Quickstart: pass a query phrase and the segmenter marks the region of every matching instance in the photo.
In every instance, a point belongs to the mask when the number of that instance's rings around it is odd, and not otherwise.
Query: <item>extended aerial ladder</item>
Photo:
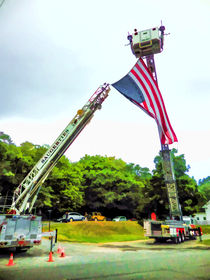
[[[37,198],[39,192],[42,185],[53,168],[61,157],[83,129],[91,120],[96,110],[101,108],[101,105],[107,97],[110,90],[109,84],[105,84],[99,87],[96,91],[84,106],[80,109],[72,120],[63,131],[30,172],[16,189],[14,192],[12,204],[9,213],[12,214],[16,213],[21,214],[26,212],[31,213],[32,209]]]
[[[183,219],[182,212],[178,197],[177,188],[173,167],[170,150],[168,144],[161,144],[161,150],[162,164],[164,176],[165,184],[166,184],[169,203],[170,209],[170,219],[163,221],[149,220],[145,220],[144,223],[145,236],[150,238],[154,238],[158,241],[166,240],[171,239],[176,243],[183,242],[186,238],[190,239],[195,237],[195,235],[200,235],[201,239],[201,228],[194,225],[187,225]],[[158,83],[154,57],[154,53],[155,54],[162,52],[163,48],[165,27],[160,25],[160,28],[156,27],[138,32],[136,29],[135,29],[133,34],[127,37],[130,42],[131,49],[133,54],[138,58],[142,58],[146,60],[147,66],[153,77],[157,84]]]
[[[176,181],[174,173],[170,150],[168,144],[161,144],[161,151],[160,151],[162,158],[162,164],[164,176],[165,184],[166,184],[169,203],[170,211],[170,217],[171,219],[175,218],[181,220],[182,220],[182,215],[181,206],[179,202],[178,196],[177,189]],[[146,59],[147,65],[155,80],[158,84],[157,78],[156,67],[155,68],[154,54],[148,56],[146,56]]]
[[[165,31],[165,27],[161,25],[160,28],[156,27],[138,32],[135,28],[133,35],[128,34],[128,39],[130,42],[131,49],[133,54],[138,58],[142,57],[142,58],[146,60],[147,66],[151,73],[155,81],[158,83],[156,69],[155,65],[154,54],[162,52],[163,48]],[[182,213],[178,198],[176,182],[174,174],[172,161],[170,152],[168,144],[161,144],[161,149],[162,163],[164,174],[165,184],[166,184],[169,202],[170,208],[170,218],[177,218],[182,219]]]
[[[56,244],[57,236],[57,231],[42,232],[41,217],[33,215],[32,211],[34,204],[37,200],[38,194],[44,182],[53,168],[61,157],[92,118],[96,110],[101,109],[101,105],[107,97],[110,90],[109,84],[106,83],[99,87],[84,106],[77,113],[70,123],[69,123],[56,140],[41,158],[21,183],[15,190],[12,200],[12,203],[8,211],[0,216],[0,248],[9,248],[14,247],[18,250],[25,251],[34,246],[41,244],[42,236],[49,236],[51,239],[51,251],[53,246],[53,238]]]

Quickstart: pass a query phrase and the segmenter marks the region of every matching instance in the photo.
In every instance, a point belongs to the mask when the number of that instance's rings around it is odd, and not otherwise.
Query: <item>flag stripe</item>
[[[136,83],[139,88],[142,92],[145,100],[145,102],[149,111],[152,115],[153,119],[154,117],[155,119],[154,110],[155,112],[153,104],[151,101],[151,97],[145,93],[146,89],[144,83],[141,83],[141,80],[140,80],[138,75],[135,70],[135,67],[133,68],[129,74]]]
[[[148,94],[149,94],[153,97],[152,100],[155,105],[155,109],[156,119],[158,123],[159,126],[162,126],[162,132],[164,133],[169,132],[169,136],[173,142],[173,136],[171,132],[170,134],[170,128],[167,121],[165,114],[163,110],[162,102],[161,101],[158,97],[159,97],[159,93],[156,86],[148,73],[148,71],[145,71],[144,67],[141,67],[142,65],[137,64],[138,73],[140,77],[147,85],[148,90]]]
[[[147,96],[153,112],[153,117],[157,122],[158,126],[161,126],[161,130],[158,131],[163,131],[164,129],[164,127],[162,127],[162,123],[160,121],[161,117],[160,115],[160,111],[155,100],[154,94],[153,94],[151,89],[147,83],[146,82],[143,76],[141,77],[139,72],[137,69],[136,73],[137,71],[136,75],[138,76],[138,82],[142,84],[146,83],[145,84],[144,91],[145,96]],[[162,132],[160,136],[162,140]]]
[[[146,109],[147,106],[145,101],[141,104],[134,100],[131,100],[134,104],[138,106],[147,114],[151,117],[154,118],[154,116],[149,112],[150,111]],[[144,103],[145,103],[145,106],[141,105]]]
[[[169,120],[164,103],[163,99],[158,87],[151,74],[148,70],[145,64],[143,63],[140,64],[138,61],[138,64],[143,70],[145,74],[148,78],[152,85],[154,89],[156,94],[159,101],[159,103],[161,107],[161,111],[163,112],[164,116],[165,117],[161,120],[165,120],[165,122],[167,126],[167,130],[170,134],[171,136],[172,142],[175,142],[175,139],[176,137]],[[177,142],[177,139],[176,140]]]
[[[157,103],[155,101],[155,97],[150,86],[150,85],[145,78],[146,78],[141,71],[141,70],[136,67],[134,67],[134,70],[138,78],[137,79],[139,83],[143,85],[144,89],[144,96],[147,96],[150,104],[149,104],[152,109],[155,116],[157,119],[157,117],[160,118],[159,112],[159,108],[157,107]]]

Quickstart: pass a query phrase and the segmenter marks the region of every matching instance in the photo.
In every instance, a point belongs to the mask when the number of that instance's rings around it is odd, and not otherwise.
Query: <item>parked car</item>
[[[129,221],[137,221],[137,219],[135,218],[130,218]]]
[[[79,213],[75,212],[69,212],[65,214],[62,217],[62,218],[57,219],[57,222],[70,222],[77,221],[81,221],[85,220],[85,217]]]
[[[113,221],[117,221],[115,222],[120,221],[127,221],[127,218],[124,216],[118,216],[114,218]]]
[[[88,215],[86,212],[86,219],[90,221],[106,221],[106,217],[104,216],[99,212],[92,212],[92,213]]]

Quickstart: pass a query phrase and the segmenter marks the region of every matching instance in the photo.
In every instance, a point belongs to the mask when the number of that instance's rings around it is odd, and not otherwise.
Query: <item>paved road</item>
[[[168,279],[194,279],[199,280],[210,279],[210,251],[205,247],[198,247],[195,241],[189,241],[178,245],[170,244],[166,245],[162,244],[146,244],[140,241],[109,244],[77,244],[63,243],[67,257],[61,258],[55,253],[53,256],[55,262],[48,263],[49,242],[45,240],[42,246],[37,247],[30,250],[25,254],[14,254],[14,261],[17,265],[9,267],[5,266],[9,257],[8,252],[0,256],[0,280],[43,280],[47,279],[54,280],[61,279],[59,280],[88,279],[93,280],[108,279],[113,280],[118,279],[157,279],[161,280]]]

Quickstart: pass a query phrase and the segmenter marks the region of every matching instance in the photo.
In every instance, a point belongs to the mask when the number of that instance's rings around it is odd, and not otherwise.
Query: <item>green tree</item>
[[[155,212],[160,219],[166,218],[169,214],[169,204],[167,194],[167,190],[165,184],[163,171],[162,164],[162,158],[160,154],[154,160],[155,164],[155,168],[153,171],[153,175],[149,183],[145,184],[145,186],[143,190],[145,198],[144,203],[139,206],[138,211],[138,216],[142,218],[148,218],[152,212]],[[184,215],[188,215],[196,212],[199,207],[203,202],[203,197],[198,191],[198,187],[195,180],[186,174],[189,170],[190,166],[186,165],[186,161],[183,154],[176,156],[177,151],[174,148],[171,152],[171,155],[173,163],[177,186],[179,201],[181,205],[182,209]]]
[[[0,142],[2,142],[12,145],[10,144],[14,144],[10,136],[6,134],[5,134],[2,132],[0,132]]]
[[[84,202],[84,193],[82,183],[83,180],[81,172],[76,163],[70,163],[68,159],[64,155],[59,161],[50,174],[48,178],[44,184],[39,197],[38,202],[39,206],[46,206],[53,207],[57,213],[61,213],[67,211],[73,211],[77,210],[83,206]],[[49,189],[50,196],[48,196],[48,200],[42,198],[45,193],[46,189]]]
[[[210,176],[207,177],[201,180],[199,180],[198,185],[199,192],[203,194],[205,197],[207,202],[208,201],[210,200]]]
[[[69,210],[75,210],[83,205],[83,193],[81,183],[82,178],[81,173],[76,165],[70,163],[68,159],[63,156],[59,161],[41,188],[37,201],[35,205],[38,209],[45,210],[50,207],[55,209],[58,212]],[[29,142],[24,142],[18,148],[15,144],[11,144],[10,137],[2,137],[7,140],[0,140],[0,192],[2,196],[13,196],[14,191],[39,160],[49,147],[46,145],[43,146],[35,145]]]
[[[133,216],[138,215],[140,219],[146,218],[154,211],[161,218],[169,214],[169,208],[166,188],[163,175],[162,162],[160,155],[155,158],[155,168],[151,174],[148,168],[139,166],[132,163],[127,164],[123,160],[112,157],[92,156],[87,155],[78,162],[72,163],[63,155],[44,183],[40,191],[36,205],[39,209],[44,210],[51,208],[58,214],[67,211],[81,210],[82,212],[89,211],[99,210],[109,217],[120,215]],[[15,145],[9,135],[0,132],[0,191],[1,195],[13,195],[14,190],[21,182],[39,160],[49,147],[48,145],[39,146],[28,142],[22,143],[19,147]],[[209,198],[209,191],[210,177],[200,180],[198,187],[195,180],[186,174],[190,168],[186,163],[184,155],[176,155],[177,151],[172,149],[171,155],[173,160],[176,179],[180,202],[182,206],[183,214],[191,214],[201,207]]]
[[[81,166],[82,173],[84,180],[85,206],[86,211],[92,211],[97,210],[102,212],[106,215],[112,217],[119,214],[123,215],[133,216],[138,205],[140,201],[142,195],[141,191],[143,187],[143,183],[138,179],[138,174],[131,172],[131,168],[121,159],[115,159],[114,157],[90,156],[87,155],[81,159],[78,164]]]
[[[18,170],[17,164],[22,157],[21,151],[14,145],[8,144],[8,143],[4,141],[0,141],[0,193],[4,196],[8,194],[8,195],[12,195],[14,189],[17,184],[18,180],[17,176]]]

